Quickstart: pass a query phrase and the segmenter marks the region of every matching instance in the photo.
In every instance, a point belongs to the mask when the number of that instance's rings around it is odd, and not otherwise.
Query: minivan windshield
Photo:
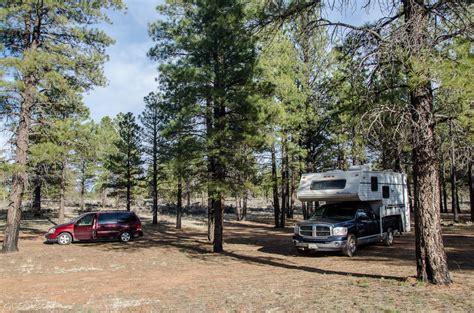
[[[325,218],[344,221],[345,220],[349,220],[354,218],[357,208],[353,206],[348,205],[332,204],[324,205],[316,209],[314,213],[310,218],[310,220],[319,220]]]

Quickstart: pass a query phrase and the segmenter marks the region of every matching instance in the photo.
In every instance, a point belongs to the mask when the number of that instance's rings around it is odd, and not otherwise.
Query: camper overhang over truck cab
[[[316,208],[314,214],[307,220],[295,225],[293,242],[299,253],[306,253],[312,251],[341,251],[348,256],[352,256],[356,251],[358,245],[375,242],[382,242],[387,245],[391,245],[394,239],[394,235],[410,231],[410,211],[409,213],[406,175],[399,173],[384,171],[373,171],[367,166],[352,167],[347,171],[336,170],[320,173],[308,173],[302,175],[296,198],[303,202],[325,202],[325,204]]]

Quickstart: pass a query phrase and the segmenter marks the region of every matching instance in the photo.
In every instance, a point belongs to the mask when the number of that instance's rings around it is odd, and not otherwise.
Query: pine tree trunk
[[[177,194],[177,208],[176,227],[177,229],[181,229],[182,221],[182,180],[181,174],[178,174]]]
[[[461,212],[461,208],[460,203],[462,203],[461,199],[460,201],[459,192],[459,187],[457,184],[455,189],[456,191],[456,205],[457,213],[460,214]],[[459,220],[459,215],[458,218]]]
[[[236,194],[235,201],[235,205],[236,219],[237,221],[241,221],[242,214],[241,210],[240,201],[238,194]]]
[[[442,174],[442,170],[440,167],[439,174],[439,178],[440,176],[438,188],[439,188],[439,194],[440,200],[439,198],[440,208],[440,213],[444,213],[443,202],[444,204],[443,199],[442,180],[443,178]]]
[[[104,188],[102,192],[101,198],[102,198],[101,200],[102,204],[102,208],[105,209],[107,205],[107,188]]]
[[[34,215],[35,216],[37,217],[41,216],[41,200],[42,184],[41,179],[38,179],[35,185],[33,195],[32,208]]]
[[[83,211],[85,210],[85,180],[81,180],[80,198],[80,210]]]
[[[458,211],[457,206],[456,208],[457,203],[456,196],[456,184],[457,182],[456,173],[455,146],[453,138],[452,129],[452,122],[450,119],[449,124],[449,132],[451,140],[451,150],[450,148],[451,156],[451,205],[454,221],[455,222],[459,222]]]
[[[276,145],[272,144],[271,151],[271,156],[272,178],[272,182],[273,200],[274,214],[275,226],[276,228],[280,228],[280,208],[279,204],[278,187],[278,179],[277,174],[276,155],[275,146]]]
[[[32,108],[35,102],[35,80],[34,76],[28,73],[24,73],[23,85],[23,89],[20,94],[21,103],[19,113],[19,121],[16,133],[16,139],[15,146],[16,146],[14,163],[17,167],[12,177],[12,183],[8,199],[7,214],[7,218],[4,238],[2,246],[2,253],[9,253],[18,251],[18,244],[21,216],[21,209],[24,192],[27,186],[27,181],[28,177],[26,169],[28,158],[29,142]],[[31,16],[25,17],[23,43],[25,48],[25,54],[35,50],[39,43],[41,31],[41,19],[37,19],[36,23],[33,21]],[[33,25],[36,33],[31,37],[31,29]],[[37,8],[43,10],[41,3],[41,8]]]
[[[468,176],[469,190],[470,200],[470,204],[471,222],[472,220],[474,222],[474,176],[473,162],[471,157],[471,159],[468,166]]]
[[[247,190],[244,190],[244,195],[242,201],[243,202],[242,209],[242,216],[241,220],[246,220],[247,214],[247,208],[248,192]]]
[[[187,179],[185,180],[186,184],[186,195],[187,207],[190,207],[191,203],[191,195],[190,184],[189,179]]]
[[[222,194],[218,194],[218,198],[214,201],[214,214],[215,218],[214,233],[213,248],[213,252],[218,253],[222,252],[223,250],[223,221],[224,209],[223,205],[224,203],[223,199]]]
[[[214,211],[214,200],[212,199],[212,195],[209,194],[208,197],[208,240],[211,242],[215,241],[214,240],[214,230],[215,226]]]
[[[65,198],[66,178],[66,167],[67,165],[66,160],[63,160],[61,171],[60,192],[60,205],[59,209],[58,222],[59,224],[63,224],[65,220]]]
[[[152,198],[153,196],[152,212],[153,216],[152,217],[152,224],[157,224],[158,222],[158,185],[158,180],[157,176],[158,176],[157,162],[158,164],[157,155],[156,139],[154,140],[153,151],[153,160],[152,187]]]
[[[446,213],[448,212],[447,198],[448,198],[446,182],[445,171],[445,167],[444,158],[442,158],[442,162],[441,177],[442,188],[443,198],[443,203],[442,208],[443,206],[443,212]]]
[[[131,188],[132,184],[131,179],[130,169],[128,169],[127,178],[126,195],[126,207],[127,211],[130,211],[131,209]]]
[[[290,178],[289,159],[288,152],[286,152],[285,159],[285,184],[286,208],[286,217],[289,218],[292,216],[292,211],[291,213],[292,208],[290,206],[290,195],[291,197],[290,190]]]
[[[281,192],[282,196],[281,203],[280,228],[285,228],[285,226],[287,210],[286,203],[287,205],[286,183],[287,179],[286,174],[286,166],[285,157],[286,155],[285,140],[283,140],[282,145],[282,152],[281,173],[282,178],[281,185]]]
[[[447,284],[452,281],[448,270],[447,259],[444,249],[440,222],[438,176],[438,171],[434,133],[435,122],[432,112],[432,92],[430,82],[415,88],[411,95],[412,109],[411,113],[412,121],[413,168],[415,191],[415,223],[417,274],[418,279],[438,284]]]

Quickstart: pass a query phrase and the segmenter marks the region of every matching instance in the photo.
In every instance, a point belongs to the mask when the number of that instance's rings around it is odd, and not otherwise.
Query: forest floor
[[[126,312],[173,311],[178,312],[215,311],[219,312],[236,311],[353,311],[474,311],[474,228],[472,224],[444,226],[444,240],[454,283],[448,287],[425,284],[415,281],[414,233],[401,235],[392,247],[377,245],[361,247],[356,257],[348,258],[335,253],[329,253],[300,256],[295,253],[291,243],[292,229],[276,230],[272,228],[270,219],[259,218],[244,222],[226,221],[225,226],[225,253],[213,255],[211,245],[207,240],[206,226],[201,218],[185,217],[182,230],[175,230],[173,216],[160,216],[160,223],[152,226],[148,217],[143,218],[145,237],[126,244],[116,242],[98,243],[77,243],[67,246],[44,244],[44,234],[52,225],[47,219],[27,219],[22,222],[21,237],[18,254],[0,255],[0,311],[48,311]],[[0,228],[0,241],[3,240],[4,219],[1,215]]]

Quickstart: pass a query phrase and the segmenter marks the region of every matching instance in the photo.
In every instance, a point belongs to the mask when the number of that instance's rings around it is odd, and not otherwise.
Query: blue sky
[[[157,74],[157,64],[149,60],[146,55],[153,42],[148,35],[148,23],[158,19],[156,7],[162,1],[150,0],[126,0],[127,12],[111,12],[109,15],[114,23],[110,25],[100,25],[99,27],[116,40],[115,44],[107,49],[109,60],[104,67],[105,74],[110,83],[106,86],[94,89],[84,96],[85,103],[90,109],[91,117],[97,120],[107,115],[113,116],[120,112],[132,112],[136,114],[140,113],[144,108],[143,97],[158,87],[155,78]]]

